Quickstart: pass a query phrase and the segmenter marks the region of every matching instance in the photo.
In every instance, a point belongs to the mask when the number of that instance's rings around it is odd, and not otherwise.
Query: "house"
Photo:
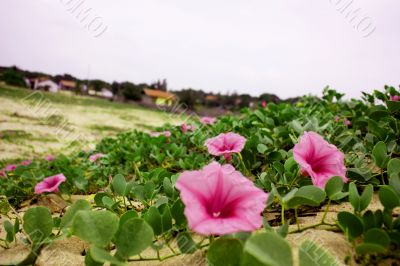
[[[110,99],[113,98],[114,95],[113,92],[106,88],[103,88],[101,91],[101,95],[102,97]]]
[[[143,103],[150,104],[154,104],[162,106],[170,106],[177,100],[177,96],[175,94],[168,92],[160,90],[148,89],[144,89],[143,93],[144,93],[142,100]]]
[[[34,88],[37,89],[43,89],[50,92],[58,92],[59,88],[57,84],[53,81],[49,79],[45,80],[37,81]]]
[[[42,76],[44,77],[40,77],[29,79],[25,79],[25,81],[27,84],[29,88],[36,90],[40,89],[43,90],[53,92],[57,92],[59,89],[58,85],[48,77]]]
[[[63,90],[74,90],[76,87],[76,82],[67,80],[61,80],[59,83],[59,88]]]

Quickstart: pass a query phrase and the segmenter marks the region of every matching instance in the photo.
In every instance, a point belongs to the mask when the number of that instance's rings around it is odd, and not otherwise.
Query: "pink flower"
[[[223,133],[213,138],[207,139],[205,143],[205,147],[206,145],[209,153],[216,156],[220,156],[223,155],[228,162],[231,158],[231,153],[239,153],[244,147],[246,140],[243,136],[231,132],[229,133]]]
[[[400,97],[397,95],[392,95],[394,96],[391,95],[389,99],[391,101],[399,101]]]
[[[30,160],[25,160],[20,163],[20,164],[24,166],[27,166],[31,164],[33,162]]]
[[[321,136],[314,132],[304,132],[304,134],[300,139],[299,143],[295,144],[293,152],[295,161],[299,164],[303,173],[307,173],[311,178],[314,185],[323,189],[329,179],[334,176],[338,176],[342,178],[345,183],[349,180],[346,177],[346,168],[344,164],[344,154],[336,148],[337,147],[325,141]]]
[[[163,135],[168,138],[169,137],[171,136],[171,132],[169,131],[165,131],[161,132],[152,132],[148,134],[152,137],[158,137],[162,135]]]
[[[9,172],[13,172],[17,167],[17,165],[13,164],[9,164],[11,165],[7,165],[5,168],[5,171]]]
[[[58,192],[58,188],[60,184],[66,181],[66,177],[62,174],[58,174],[53,176],[45,178],[43,181],[35,185],[35,194],[40,194],[46,192]]]
[[[48,155],[44,158],[46,159],[44,160],[51,161],[55,160],[55,157],[52,155]]]
[[[195,131],[196,127],[195,125],[189,125],[185,123],[184,122],[181,126],[181,130],[184,134],[185,133],[188,131]]]
[[[262,101],[261,104],[261,105],[264,109],[267,105],[267,102],[266,101]]]
[[[346,118],[345,117],[343,122],[345,126],[350,126],[351,124],[351,122]]]
[[[207,116],[203,117],[200,120],[200,122],[204,125],[211,125],[215,123],[216,122],[216,118],[210,117],[205,117]]]
[[[5,169],[1,169],[0,172],[0,177],[6,177]]]
[[[198,171],[185,171],[179,177],[176,183],[176,188],[180,191],[181,199],[185,206],[184,213],[188,221],[189,227],[195,232],[204,235],[221,235],[233,233],[241,231],[254,231],[261,227],[262,223],[262,218],[261,214],[265,207],[265,204],[268,198],[268,194],[258,188],[231,165],[227,164],[221,166],[218,162],[213,162]]]
[[[339,122],[340,121],[340,117],[339,116],[335,116],[334,120],[336,121],[334,122]]]
[[[102,153],[96,153],[94,154],[89,157],[89,161],[94,162],[96,161],[100,158],[104,157],[105,155]]]

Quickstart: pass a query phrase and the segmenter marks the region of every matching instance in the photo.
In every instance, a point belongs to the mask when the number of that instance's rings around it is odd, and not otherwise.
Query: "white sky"
[[[256,95],[265,92],[274,93],[283,98],[311,93],[319,95],[323,87],[328,84],[351,97],[359,97],[361,90],[370,91],[383,88],[384,84],[396,86],[400,83],[400,0],[373,0],[353,1],[348,10],[360,8],[354,23],[337,9],[353,0],[311,0],[307,1],[285,0],[213,0],[194,1],[190,0],[111,0],[0,0],[0,66],[16,65],[25,69],[47,72],[52,74],[69,73],[80,78],[98,78],[110,81],[152,82],[158,79],[167,78],[170,89],[192,88],[215,92],[235,92]],[[100,37],[94,38],[95,32],[85,28],[85,22],[80,22],[76,17],[78,12],[72,13],[66,10],[78,1],[84,1],[81,7],[92,8],[89,19],[99,15],[106,30]],[[354,25],[364,17],[368,17],[360,27],[367,27],[369,21],[372,25],[365,31],[354,29]],[[368,37],[362,37],[373,27],[377,29]]]

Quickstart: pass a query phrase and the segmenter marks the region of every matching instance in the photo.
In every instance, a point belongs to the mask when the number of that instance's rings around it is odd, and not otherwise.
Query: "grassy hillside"
[[[52,93],[33,91],[4,85],[0,85],[0,160],[21,157],[30,157],[46,154],[64,152],[78,144],[82,144],[82,140],[87,141],[87,148],[91,148],[93,143],[105,136],[110,136],[122,131],[133,129],[148,131],[155,127],[160,126],[166,122],[177,123],[179,119],[175,116],[161,111],[146,109],[140,106],[130,104],[111,102],[107,100],[91,97],[77,96],[68,92]]]

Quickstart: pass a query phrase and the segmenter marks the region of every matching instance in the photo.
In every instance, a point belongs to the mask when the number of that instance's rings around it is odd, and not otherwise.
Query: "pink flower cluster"
[[[9,164],[11,165],[8,165],[4,168],[0,170],[0,177],[4,177],[6,176],[6,172],[14,172],[18,165],[14,164]],[[27,166],[31,164],[33,162],[30,160],[25,160],[21,162],[20,165]]]
[[[162,135],[168,138],[171,136],[171,132],[169,131],[165,131],[161,132],[152,132],[148,134],[152,137],[158,137]]]
[[[352,124],[350,120],[347,120],[349,119],[345,117],[343,120],[343,124],[346,126],[351,126],[351,124]],[[336,117],[334,118],[335,122],[338,122],[342,119],[338,116],[334,116]]]
[[[204,125],[211,125],[215,123],[217,119],[213,117],[209,117],[205,116],[206,117],[202,117],[200,120],[200,122]]]
[[[96,161],[100,158],[104,157],[105,155],[102,153],[96,153],[94,154],[89,157],[89,161],[94,162]]]
[[[399,101],[400,99],[399,95],[391,95],[389,99],[391,101]]]
[[[36,194],[40,194],[46,192],[58,192],[58,191],[60,184],[66,181],[66,176],[65,178],[64,174],[59,174],[45,178],[41,183],[36,184],[35,188],[35,192]]]
[[[262,226],[262,213],[269,195],[258,188],[248,179],[239,172],[235,170],[233,166],[228,164],[222,165],[216,162],[212,162],[201,170],[197,171],[185,171],[179,177],[176,183],[176,188],[180,191],[181,199],[185,206],[184,213],[188,220],[189,227],[197,233],[204,235],[221,235],[244,231],[252,231],[256,230]]]
[[[185,123],[184,122],[181,126],[181,130],[184,134],[185,133],[189,131],[193,131],[192,132],[196,130],[196,126],[194,125],[189,125]]]
[[[314,185],[323,189],[328,180],[334,176],[338,176],[342,178],[344,182],[348,181],[346,174],[346,168],[344,164],[344,154],[333,145],[324,140],[323,137],[314,132],[305,132],[298,142],[294,147],[293,153],[295,161],[299,164],[303,173],[310,176]]]
[[[216,156],[224,156],[226,161],[230,161],[233,153],[240,153],[245,146],[246,138],[240,135],[235,133],[230,132],[228,133],[223,133],[215,137],[206,140],[205,145],[208,149],[209,153]]]

